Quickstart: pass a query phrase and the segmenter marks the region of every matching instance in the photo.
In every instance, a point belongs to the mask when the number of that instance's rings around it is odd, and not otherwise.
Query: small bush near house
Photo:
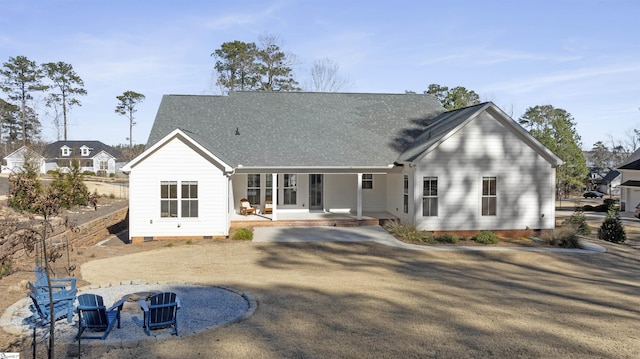
[[[81,173],[85,176],[96,176],[96,173],[92,171],[84,171]]]
[[[591,231],[586,219],[583,208],[577,206],[576,209],[572,215],[564,222],[568,224],[575,228],[578,234],[585,235],[590,235]]]
[[[429,234],[423,231],[419,231],[414,225],[403,224],[398,221],[388,221],[384,226],[385,230],[386,230],[395,237],[405,242],[411,243],[430,242],[432,238]]]
[[[618,211],[614,207],[610,207],[608,213],[601,226],[599,230],[599,238],[613,243],[623,243],[626,239],[626,233],[619,217]]]
[[[253,232],[251,229],[242,227],[244,228],[240,228],[233,234],[232,239],[237,240],[252,240],[253,238]]]
[[[167,247],[171,248],[175,245],[171,242],[167,244],[166,247]]]
[[[434,240],[439,243],[457,243],[460,239],[459,237],[448,233],[445,233],[440,235],[434,236]]]
[[[553,232],[541,236],[544,241],[551,245],[566,248],[580,248],[578,237],[578,234],[575,228],[570,226],[568,227],[561,227],[552,231]]]
[[[499,242],[499,237],[494,233],[490,231],[482,231],[476,235],[472,238],[475,242],[482,244],[495,244]]]

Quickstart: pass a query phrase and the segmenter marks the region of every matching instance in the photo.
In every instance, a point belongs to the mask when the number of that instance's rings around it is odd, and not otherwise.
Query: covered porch
[[[326,226],[349,227],[361,226],[365,225],[370,226],[384,225],[385,222],[398,219],[388,212],[362,212],[362,219],[358,219],[357,213],[345,212],[311,211],[299,211],[293,212],[283,211],[279,211],[277,215],[277,220],[273,221],[273,214],[263,214],[260,210],[258,214],[241,215],[234,212],[231,217],[231,229],[235,229],[245,227],[281,227],[304,226]]]

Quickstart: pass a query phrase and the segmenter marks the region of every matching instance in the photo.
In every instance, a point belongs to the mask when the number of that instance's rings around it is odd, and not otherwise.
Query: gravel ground
[[[181,303],[181,307],[178,312],[178,339],[186,336],[246,318],[255,308],[255,301],[251,307],[252,298],[250,294],[241,293],[231,288],[214,287],[185,284],[148,284],[144,285],[136,284],[126,284],[109,286],[98,288],[89,288],[82,290],[77,294],[91,293],[101,295],[107,307],[127,294],[152,291],[167,291],[176,293]],[[151,339],[143,330],[143,315],[137,302],[126,302],[121,313],[121,328],[114,328],[104,342],[108,344],[137,345],[141,341]],[[32,326],[34,319],[29,309],[30,301],[26,299],[17,303],[8,313],[13,312],[10,322],[11,327],[3,329],[13,332],[17,331],[26,336],[32,335]],[[77,324],[78,316],[74,316],[72,325],[65,320],[58,321],[56,327],[56,342],[73,343],[77,330]],[[164,339],[171,338],[171,329],[159,329],[151,332],[152,337],[156,339]],[[44,328],[37,326],[37,338],[45,338],[48,333],[48,327]]]

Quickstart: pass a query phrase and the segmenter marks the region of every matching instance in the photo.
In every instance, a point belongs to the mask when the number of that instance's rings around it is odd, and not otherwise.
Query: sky
[[[492,101],[516,120],[530,107],[547,104],[568,111],[574,118],[583,149],[590,149],[596,141],[623,140],[633,128],[640,129],[640,0],[620,0],[424,1],[296,0],[215,1],[117,0],[102,1],[72,0],[0,0],[0,64],[15,56],[25,56],[39,64],[60,61],[70,64],[83,81],[88,94],[79,98],[83,106],[73,108],[69,114],[68,140],[99,140],[108,145],[129,144],[129,119],[115,113],[117,97],[127,90],[145,94],[146,100],[137,106],[133,136],[134,145],[146,143],[163,94],[219,95],[215,85],[214,58],[210,56],[222,43],[237,40],[257,43],[262,35],[278,36],[282,50],[295,55],[294,77],[304,86],[310,84],[310,68],[316,60],[327,58],[339,65],[340,73],[353,83],[343,92],[386,93],[423,92],[431,84],[452,87],[462,86],[479,94],[481,101]],[[59,140],[51,117],[41,98],[32,104],[40,114],[44,141]]]

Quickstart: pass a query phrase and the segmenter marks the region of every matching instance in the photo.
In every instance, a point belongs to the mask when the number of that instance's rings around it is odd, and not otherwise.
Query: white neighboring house
[[[46,146],[42,154],[46,159],[45,172],[56,169],[63,171],[69,171],[71,160],[78,160],[80,164],[80,170],[93,172],[100,175],[107,175],[119,173],[124,162],[122,156],[118,150],[99,141],[57,141]]]
[[[532,233],[555,228],[555,170],[562,161],[495,105],[490,102],[448,112],[430,95],[403,94],[291,93],[240,92],[224,96],[164,95],[160,106],[145,151],[122,168],[130,175],[129,232],[132,241],[168,238],[205,238],[228,235],[232,219],[239,211],[241,197],[261,207],[270,199],[273,203],[273,214],[262,215],[276,222],[281,213],[326,213],[349,212],[361,220],[364,212],[384,212],[402,222],[416,225],[419,229],[437,232],[476,232],[482,230],[514,231]]]
[[[22,147],[3,158],[7,164],[2,166],[1,173],[21,173],[24,171],[24,167],[25,155],[31,158],[36,166],[39,170],[39,173],[45,173],[45,161],[44,157],[33,150],[26,146],[22,146]]]
[[[617,169],[620,173],[620,179],[621,183],[619,186],[621,190],[620,197],[621,202],[620,207],[622,211],[633,214],[635,208],[640,202],[640,149],[638,149],[625,160]]]

